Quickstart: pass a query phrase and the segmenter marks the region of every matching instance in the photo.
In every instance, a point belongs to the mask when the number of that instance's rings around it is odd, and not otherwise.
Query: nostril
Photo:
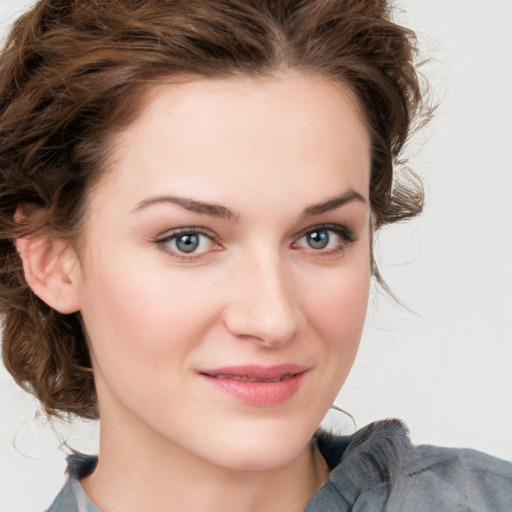
[[[240,312],[231,311],[231,313],[226,319],[226,326],[229,332],[241,340],[249,341],[253,341],[269,347],[276,347],[281,346],[289,342],[294,336],[298,328],[298,323],[294,315],[273,315],[272,317],[259,315],[253,310],[250,311]]]

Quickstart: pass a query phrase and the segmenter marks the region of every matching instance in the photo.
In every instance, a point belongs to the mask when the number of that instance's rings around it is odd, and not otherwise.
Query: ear
[[[49,306],[63,314],[68,314],[78,311],[80,307],[79,293],[81,280],[80,265],[76,252],[69,242],[61,239],[54,239],[47,232],[38,233],[16,240],[16,247],[22,261],[26,281],[34,293]]]

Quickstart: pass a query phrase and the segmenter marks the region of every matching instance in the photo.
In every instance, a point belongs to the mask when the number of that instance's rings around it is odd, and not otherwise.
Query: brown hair
[[[62,315],[43,303],[29,288],[13,241],[43,228],[52,236],[72,240],[81,229],[86,193],[101,175],[113,136],[134,119],[140,108],[142,92],[157,81],[177,77],[223,77],[240,74],[259,75],[289,67],[348,86],[357,99],[373,140],[370,200],[376,228],[420,213],[424,196],[417,181],[399,184],[392,173],[414,121],[429,111],[422,102],[422,94],[414,63],[416,50],[414,33],[391,22],[390,5],[381,0],[42,0],[16,22],[0,57],[0,309],[3,321],[3,360],[18,383],[38,397],[48,414],[71,413],[94,419],[98,415],[93,376],[86,340],[79,314]],[[41,214],[16,223],[15,212],[20,205],[35,204]]]

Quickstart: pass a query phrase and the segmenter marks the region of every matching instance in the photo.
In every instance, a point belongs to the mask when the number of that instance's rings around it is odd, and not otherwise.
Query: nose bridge
[[[280,346],[286,343],[294,336],[299,324],[300,310],[290,273],[277,251],[254,250],[246,257],[240,263],[236,278],[232,280],[230,302],[226,319],[227,326],[231,333],[240,337],[251,338],[258,342],[268,346]]]

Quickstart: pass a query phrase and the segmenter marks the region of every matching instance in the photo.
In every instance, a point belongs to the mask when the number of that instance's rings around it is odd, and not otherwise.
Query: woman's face
[[[90,194],[89,209],[80,257],[80,307],[90,343],[100,408],[103,440],[185,457],[196,457],[227,468],[258,469],[283,466],[299,456],[344,382],[355,357],[365,316],[370,277],[369,136],[349,94],[335,85],[289,71],[273,77],[253,79],[199,80],[178,85],[161,85],[151,90],[141,116],[117,137],[107,175]]]

